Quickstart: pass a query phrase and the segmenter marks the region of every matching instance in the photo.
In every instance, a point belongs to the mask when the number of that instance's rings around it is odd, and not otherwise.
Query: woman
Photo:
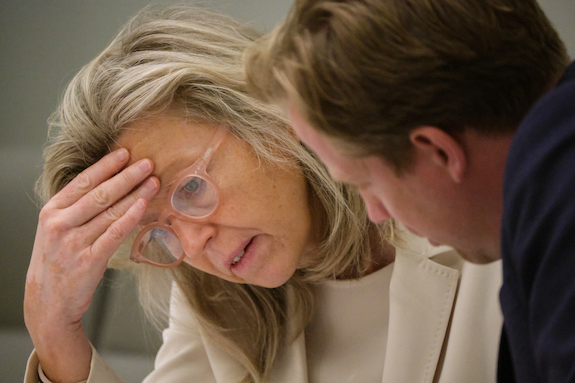
[[[181,7],[139,13],[107,48],[74,78],[51,124],[51,137],[45,153],[46,163],[38,188],[47,203],[42,210],[26,284],[25,319],[36,349],[30,359],[25,381],[82,382],[110,382],[121,381],[103,362],[88,341],[80,320],[108,263],[127,256],[137,262],[141,300],[151,317],[158,316],[169,303],[170,321],[149,382],[308,382],[493,381],[501,319],[497,309],[496,289],[486,290],[484,286],[497,286],[497,268],[475,268],[464,264],[453,250],[433,248],[407,233],[394,236],[391,224],[381,228],[369,222],[357,192],[332,181],[322,165],[297,141],[283,116],[247,95],[241,65],[242,52],[259,34],[229,18],[193,8]]]

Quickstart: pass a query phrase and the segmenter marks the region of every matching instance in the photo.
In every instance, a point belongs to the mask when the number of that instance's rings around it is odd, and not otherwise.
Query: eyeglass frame
[[[202,155],[189,167],[176,174],[175,181],[170,188],[167,197],[167,206],[156,221],[150,223],[143,227],[133,242],[130,255],[130,259],[136,263],[143,263],[162,268],[172,268],[178,266],[184,259],[186,255],[185,250],[175,262],[169,264],[165,264],[152,261],[142,255],[138,248],[142,237],[150,231],[157,228],[168,232],[172,234],[181,242],[179,238],[168,222],[168,218],[174,216],[180,219],[197,222],[202,222],[217,212],[220,206],[220,199],[221,195],[219,187],[209,175],[206,169],[211,160],[213,155],[229,131],[224,127],[216,127],[215,131],[208,142],[207,146]],[[209,213],[200,217],[193,217],[186,215],[175,208],[172,201],[174,193],[182,181],[191,175],[201,178],[210,184],[214,189],[218,198],[214,209]]]

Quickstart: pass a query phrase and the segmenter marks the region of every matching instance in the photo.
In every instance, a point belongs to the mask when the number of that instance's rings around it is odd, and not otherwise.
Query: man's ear
[[[420,153],[417,155],[426,157],[438,166],[442,167],[456,183],[461,183],[466,170],[467,160],[465,152],[461,144],[450,135],[444,131],[436,127],[428,126],[422,126],[412,130],[409,136],[411,142],[415,148]]]

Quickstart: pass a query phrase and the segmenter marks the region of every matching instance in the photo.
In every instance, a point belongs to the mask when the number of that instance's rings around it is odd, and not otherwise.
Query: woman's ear
[[[467,164],[467,160],[465,152],[462,146],[455,138],[439,128],[430,126],[422,126],[412,130],[409,136],[410,140],[417,152],[417,156],[431,161],[436,165],[443,168],[456,183],[462,183]]]

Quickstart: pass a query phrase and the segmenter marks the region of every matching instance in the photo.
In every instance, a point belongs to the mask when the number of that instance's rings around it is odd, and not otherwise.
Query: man
[[[562,42],[535,0],[307,0],[296,1],[286,21],[247,54],[247,73],[252,89],[263,99],[281,104],[290,114],[295,132],[323,160],[335,178],[358,186],[372,219],[377,222],[392,218],[434,243],[454,246],[470,262],[486,263],[503,258],[504,278],[501,299],[516,379],[520,382],[575,382],[575,66],[571,66]]]

